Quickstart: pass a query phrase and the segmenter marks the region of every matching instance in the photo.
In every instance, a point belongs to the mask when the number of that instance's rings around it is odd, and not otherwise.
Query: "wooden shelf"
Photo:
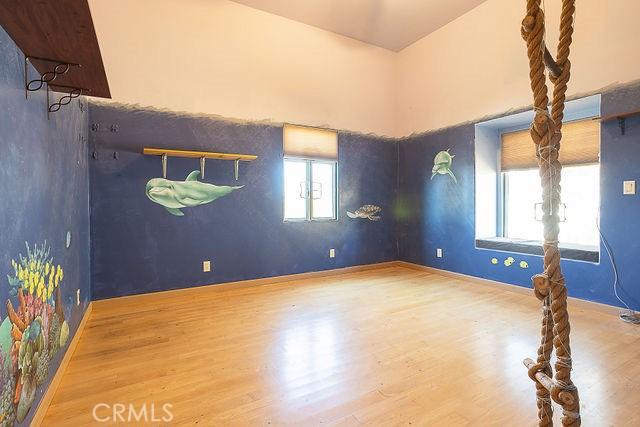
[[[258,156],[254,155],[241,154],[200,151],[182,150],[151,148],[144,147],[143,154],[148,155],[157,155],[161,156],[165,154],[169,157],[203,158],[209,159],[250,161],[256,160]]]
[[[614,119],[620,119],[629,117],[635,115],[639,115],[640,113],[640,109],[637,110],[630,111],[622,113],[614,114],[613,114],[606,116],[600,117],[601,122],[602,121],[606,121]]]
[[[106,75],[90,11],[87,0],[48,0],[44,1],[28,0],[1,0],[0,5],[0,24],[26,56],[31,57],[30,62],[41,75],[51,72],[56,63],[78,64],[70,67],[66,73],[58,75],[49,85],[52,91],[69,92],[71,88],[83,89],[83,94],[96,97],[111,98]],[[30,76],[30,80],[36,77]]]

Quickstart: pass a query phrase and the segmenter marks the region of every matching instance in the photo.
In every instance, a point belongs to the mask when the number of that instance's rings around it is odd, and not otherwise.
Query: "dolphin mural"
[[[446,174],[450,176],[457,185],[457,180],[454,174],[451,170],[451,167],[454,155],[451,155],[448,150],[445,151],[441,151],[437,153],[434,159],[434,165],[432,169],[432,174],[431,179],[438,174],[444,175]]]
[[[195,170],[189,174],[184,182],[180,181],[173,181],[162,178],[154,178],[148,181],[146,188],[146,195],[150,200],[163,206],[170,214],[178,216],[184,216],[184,213],[179,209],[198,206],[209,203],[219,198],[229,194],[233,191],[241,188],[244,186],[219,186],[198,181],[200,171]]]

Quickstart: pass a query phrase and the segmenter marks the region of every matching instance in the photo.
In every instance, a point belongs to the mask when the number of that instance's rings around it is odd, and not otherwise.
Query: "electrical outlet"
[[[438,258],[442,258],[443,256],[443,252],[441,248],[437,248],[436,255]]]
[[[210,272],[211,270],[211,262],[209,261],[203,261],[203,272]]]
[[[80,306],[80,289],[77,289],[76,298],[76,305]]]
[[[623,194],[626,195],[635,195],[636,193],[636,183],[633,179],[629,181],[624,181],[623,184]]]
[[[331,258],[335,258],[335,248],[334,250],[333,248],[329,250],[329,257]]]

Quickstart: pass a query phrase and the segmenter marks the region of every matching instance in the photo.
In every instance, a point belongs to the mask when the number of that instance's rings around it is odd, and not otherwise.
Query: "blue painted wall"
[[[465,124],[459,126],[402,140],[399,147],[399,205],[404,216],[398,227],[400,247],[399,256],[401,260],[475,276],[530,287],[530,277],[542,269],[542,257],[475,249],[474,124]],[[620,294],[636,310],[640,309],[640,270],[637,266],[640,249],[640,196],[622,196],[622,181],[632,179],[640,182],[640,116],[628,118],[626,135],[621,136],[616,119],[602,124],[601,145],[601,228],[612,247],[619,271],[622,290]],[[578,298],[620,306],[612,290],[614,278],[610,262],[602,247],[600,264],[566,260],[562,263],[570,295]],[[603,93],[601,107],[603,116],[637,109],[640,105],[640,85]],[[458,186],[445,176],[438,176],[430,180],[433,158],[438,151],[447,149],[454,155],[453,169],[458,179]],[[528,262],[529,269],[522,269],[516,264],[506,268],[501,262],[508,256]],[[436,248],[443,248],[444,258],[436,258]],[[489,262],[494,256],[501,261],[497,266]]]
[[[63,311],[70,330],[69,340],[64,348],[56,352],[49,362],[48,377],[38,388],[30,411],[21,424],[28,425],[42,394],[54,374],[90,300],[89,249],[89,211],[87,141],[87,111],[81,111],[77,100],[56,113],[47,122],[44,90],[29,94],[29,99],[25,99],[23,77],[23,54],[0,27],[0,144],[2,150],[0,164],[0,322],[7,318],[7,299],[16,309],[19,305],[16,296],[11,294],[8,277],[15,274],[11,261],[27,255],[26,242],[31,246],[47,243],[54,263],[61,266],[65,275],[60,283]],[[14,369],[17,376],[17,368],[5,359],[4,366],[0,367],[2,387],[0,411],[4,417],[3,423],[10,423],[11,418],[7,411],[6,393],[13,393],[4,370]],[[66,248],[66,231],[71,231],[71,248]],[[6,330],[0,328],[0,342],[6,343]],[[76,289],[80,289],[80,306],[76,305]],[[6,352],[3,346],[1,354],[6,357]],[[36,70],[30,70],[33,77]]]
[[[395,260],[398,256],[392,209],[397,187],[397,145],[391,140],[345,133],[339,134],[339,220],[326,222],[283,223],[283,190],[282,127],[263,124],[240,124],[209,117],[200,117],[124,107],[91,104],[90,111],[91,135],[91,144],[97,158],[90,161],[91,189],[92,292],[96,299],[132,294],[328,269]],[[221,185],[241,185],[245,187],[207,205],[184,209],[184,217],[173,216],[145,196],[145,185],[149,179],[161,176],[161,158],[141,155],[144,146],[255,154],[260,157],[252,163],[241,163],[239,182],[233,179],[233,161],[207,161],[205,182]],[[376,222],[350,219],[344,213],[364,204],[375,204],[383,207],[382,220]],[[184,180],[188,173],[199,168],[198,160],[169,158],[168,179]],[[212,260],[213,272],[202,273],[202,260]],[[336,258],[329,259],[329,248],[336,248]]]

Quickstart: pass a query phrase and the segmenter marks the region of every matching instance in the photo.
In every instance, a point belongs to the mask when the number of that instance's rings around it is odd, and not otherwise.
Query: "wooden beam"
[[[553,77],[555,78],[559,77],[562,71],[561,67],[557,64],[555,60],[547,48],[545,46],[544,61],[544,62],[547,68],[550,72]]]
[[[148,155],[157,155],[161,156],[165,154],[169,157],[203,158],[225,160],[230,160],[251,161],[255,160],[259,157],[255,155],[228,153],[209,152],[203,151],[181,150],[170,149],[150,148],[145,147],[143,150],[143,154]]]

